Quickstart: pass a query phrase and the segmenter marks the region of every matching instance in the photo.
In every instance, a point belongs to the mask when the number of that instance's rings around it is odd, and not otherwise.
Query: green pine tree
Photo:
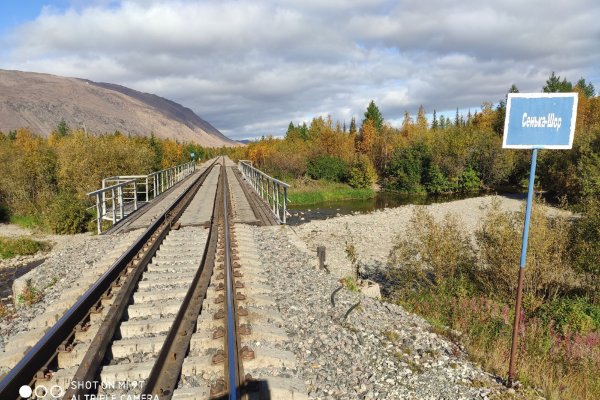
[[[356,123],[355,121],[355,117],[352,117],[350,124],[349,133],[352,135],[357,133]]]
[[[372,99],[364,114],[365,119],[361,122],[363,126],[366,120],[371,120],[375,127],[377,133],[380,134],[383,128],[384,119],[380,111]]]
[[[586,81],[583,77],[578,80],[578,81],[576,85],[577,88],[581,89],[587,98],[590,98],[595,96],[595,89],[592,83],[593,82],[590,82],[586,83]]]
[[[543,92],[547,93],[566,92],[571,92],[573,88],[572,83],[563,78],[562,82],[559,76],[555,75],[554,70],[546,82],[546,84],[543,88]]]

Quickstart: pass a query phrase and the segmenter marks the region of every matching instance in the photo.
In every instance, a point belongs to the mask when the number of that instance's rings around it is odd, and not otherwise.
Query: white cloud
[[[600,79],[600,25],[595,23],[600,15],[599,4],[591,0],[551,3],[539,0],[524,3],[516,0],[500,2],[470,0],[461,2],[407,0],[403,1],[371,0],[343,1],[300,0],[252,2],[248,1],[190,1],[133,0],[120,2],[100,0],[92,2],[75,1],[66,12],[46,7],[38,18],[15,29],[9,36],[0,39],[9,54],[0,63],[0,67],[52,73],[120,84],[166,97],[191,108],[218,128],[236,138],[283,133],[290,120],[299,121],[326,111],[336,118],[348,121],[353,114],[359,121],[368,102],[374,98],[388,120],[399,120],[406,109],[414,113],[421,103],[430,111],[479,106],[484,101],[498,101],[513,82],[523,90],[539,90],[552,69],[574,81],[580,77]]]

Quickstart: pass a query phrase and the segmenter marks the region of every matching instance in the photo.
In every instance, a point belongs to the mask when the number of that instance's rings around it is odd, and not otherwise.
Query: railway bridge
[[[107,255],[104,263],[81,278],[78,286],[64,291],[62,298],[33,321],[34,328],[12,339],[2,361],[12,369],[0,382],[0,399],[37,398],[96,399],[119,398],[173,399],[284,399],[307,399],[307,392],[302,381],[278,376],[277,371],[292,367],[296,363],[295,355],[278,345],[290,339],[278,323],[281,317],[272,298],[269,278],[259,265],[256,245],[248,225],[276,225],[286,220],[287,185],[269,177],[245,162],[239,167],[227,157],[219,157],[196,167],[192,165],[146,179],[145,188],[146,204],[137,204],[139,179],[130,176],[91,194],[97,199],[98,227],[102,231],[102,215],[108,215],[114,224],[104,234],[117,234],[138,230],[142,233],[133,241]],[[127,184],[135,188],[131,204],[126,204]],[[152,201],[148,201],[150,192],[154,191]]]

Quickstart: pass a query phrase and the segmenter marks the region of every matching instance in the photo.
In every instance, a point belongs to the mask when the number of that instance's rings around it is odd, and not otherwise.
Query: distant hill
[[[141,135],[149,135],[153,133],[158,137],[193,142],[209,147],[230,146],[237,146],[241,144],[226,137],[209,123],[198,116],[190,109],[167,99],[114,84],[93,82],[88,80],[63,77],[53,75],[27,72],[0,70],[0,130],[4,132],[15,129],[25,127],[36,133],[48,136],[63,118],[71,128],[81,128],[92,134],[112,133],[118,130],[124,134]]]

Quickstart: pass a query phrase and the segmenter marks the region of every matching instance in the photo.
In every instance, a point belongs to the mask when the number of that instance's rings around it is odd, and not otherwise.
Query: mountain
[[[29,128],[35,133],[48,136],[63,118],[71,128],[81,128],[92,134],[112,133],[118,130],[123,134],[140,135],[149,135],[153,133],[158,137],[198,143],[206,147],[239,146],[239,143],[226,137],[209,123],[198,116],[191,110],[177,103],[153,94],[144,93],[119,85],[31,72],[0,70],[0,130],[4,132],[19,128]]]

